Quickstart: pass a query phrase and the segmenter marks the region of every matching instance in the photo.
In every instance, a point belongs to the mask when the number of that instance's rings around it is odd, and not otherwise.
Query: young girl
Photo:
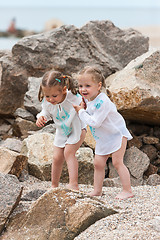
[[[124,154],[126,149],[127,141],[128,140],[132,139],[132,137],[128,130],[127,130],[125,122],[122,116],[118,113],[115,105],[114,105],[106,94],[101,92],[101,88],[105,87],[104,78],[100,70],[96,68],[88,66],[79,72],[78,76],[79,92],[85,99],[80,106],[74,106],[75,109],[79,114],[80,119],[90,126],[92,134],[96,141],[95,154],[94,164],[95,168],[94,175],[94,190],[90,194],[90,196],[102,196],[102,190],[103,182],[105,175],[105,168],[106,162],[111,153],[112,157],[112,162],[118,173],[119,174],[123,189],[121,193],[117,195],[117,199],[125,199],[133,196],[131,188],[130,179],[130,175],[128,170],[124,164],[123,161]]]
[[[39,100],[42,101],[42,110],[37,116],[36,126],[41,127],[49,120],[53,119],[56,126],[56,133],[54,141],[54,153],[52,167],[52,172],[51,176],[52,180],[52,188],[58,187],[60,177],[64,161],[65,159],[67,164],[69,175],[69,181],[68,188],[78,190],[78,162],[75,156],[76,152],[82,143],[85,137],[86,130],[85,129],[86,125],[80,120],[74,108],[73,107],[73,103],[79,105],[82,100],[81,95],[76,93],[77,92],[73,89],[73,85],[69,76],[65,76],[61,73],[57,71],[53,71],[46,72],[43,77],[39,92]]]

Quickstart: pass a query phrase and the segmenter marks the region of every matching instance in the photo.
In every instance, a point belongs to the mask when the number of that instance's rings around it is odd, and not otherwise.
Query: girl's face
[[[58,104],[64,101],[64,100],[66,96],[66,87],[61,88],[61,87],[57,85],[58,86],[48,87],[42,87],[42,90],[45,97],[47,101],[54,105]]]
[[[99,83],[93,80],[93,76],[90,74],[85,74],[87,73],[80,75],[78,79],[79,91],[82,96],[89,101],[91,101],[95,99],[100,92],[100,91],[102,84],[100,81]]]

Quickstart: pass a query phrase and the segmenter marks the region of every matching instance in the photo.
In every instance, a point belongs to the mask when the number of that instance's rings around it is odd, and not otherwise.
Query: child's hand
[[[82,106],[74,105],[73,106],[74,108],[77,113],[78,113],[80,109],[84,109],[83,108]]]
[[[42,116],[38,118],[36,122],[36,125],[39,127],[43,127],[47,120],[44,116]]]

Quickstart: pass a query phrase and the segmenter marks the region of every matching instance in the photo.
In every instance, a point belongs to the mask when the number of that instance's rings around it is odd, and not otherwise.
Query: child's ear
[[[65,85],[62,91],[65,95],[65,92],[66,94],[67,88]]]
[[[99,82],[98,85],[98,90],[101,90],[102,86],[102,82]]]

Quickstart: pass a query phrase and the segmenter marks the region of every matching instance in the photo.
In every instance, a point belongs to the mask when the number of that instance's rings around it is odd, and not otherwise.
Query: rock
[[[146,144],[158,144],[159,142],[159,138],[148,136],[147,137],[143,137],[143,142]]]
[[[152,145],[144,145],[141,147],[141,151],[142,151],[147,154],[147,155],[149,158],[151,162],[155,160],[157,156],[157,149]]]
[[[138,148],[134,147],[129,148],[131,149],[127,149],[124,157],[124,161],[125,165],[129,168],[131,175],[137,179],[143,177],[144,172],[146,171],[149,165],[150,161],[146,154],[141,151]]]
[[[31,113],[35,116],[40,112],[42,108],[41,107],[41,102],[39,102],[38,97],[39,90],[42,79],[43,78],[39,78],[32,77],[28,78],[28,90],[25,95],[24,100],[24,107]]]
[[[0,172],[3,173],[8,174],[12,174],[18,177],[19,177],[22,171],[26,165],[27,163],[28,158],[25,156],[21,154],[15,152],[3,147],[0,147]]]
[[[29,134],[30,136],[29,131],[35,131],[40,129],[36,126],[35,122],[30,121],[23,119],[19,117],[15,120],[15,121],[13,125],[13,132],[14,136],[18,137],[22,137],[24,138],[28,137]]]
[[[143,36],[137,31],[134,29],[128,28],[130,29],[123,30],[117,27],[110,21],[91,21],[82,27],[82,31],[84,31],[88,33],[98,49],[103,53],[107,55],[108,55],[108,60],[112,61],[112,59],[119,64],[122,68],[126,66],[129,62],[139,56],[148,51],[148,41],[149,39]]]
[[[7,139],[0,143],[0,146],[3,147],[7,148],[13,151],[20,153],[22,145],[22,141],[19,139],[11,138],[7,138]]]
[[[6,123],[2,123],[0,126],[0,135],[4,135],[8,133],[11,128],[11,125]]]
[[[133,138],[129,141],[128,142],[127,144],[128,148],[132,147],[133,146],[137,147],[139,150],[143,145],[142,141],[139,137],[135,136],[132,132],[131,134]]]
[[[150,175],[155,174],[157,173],[158,169],[159,168],[150,163],[148,168],[145,172],[145,174],[144,172],[145,176],[149,177]]]
[[[15,110],[17,111],[14,112],[14,116],[15,118],[19,117],[26,120],[30,121],[35,122],[35,118],[33,114],[30,113],[30,112],[23,108],[19,108]]]
[[[160,232],[160,216],[155,216],[153,220],[152,221],[152,226],[156,231]]]
[[[0,80],[1,84],[0,93],[0,115],[10,115],[14,113],[16,109],[22,105],[24,100],[24,95],[27,90],[27,84],[28,86],[27,80],[27,76],[26,72],[23,67],[16,64],[15,59],[12,58],[11,54],[6,54],[0,58]]]
[[[160,51],[151,51],[147,53],[130,62],[123,70],[116,73],[110,76],[106,80],[106,84],[109,88],[112,93],[112,100],[116,105],[118,109],[124,117],[125,119],[140,123],[145,123],[151,125],[160,125],[160,86],[159,82],[160,68],[159,69],[160,61]]]
[[[150,175],[146,182],[147,185],[156,186],[156,185],[160,185],[160,176],[157,174],[153,174],[151,175]]]
[[[116,178],[105,178],[103,182],[103,186],[110,187],[121,187],[122,186],[120,180],[120,178],[118,177]]]
[[[28,162],[29,174],[33,175],[41,180],[45,180],[49,181],[51,178],[51,167],[53,156],[53,147],[54,135],[49,133],[38,133],[33,135],[32,135],[27,138],[23,140],[21,154],[23,154],[28,157]]]
[[[106,77],[118,70],[122,69],[123,67],[133,59],[147,51],[149,46],[148,39],[135,30],[121,30],[109,21],[92,21],[79,29],[72,25],[68,26],[64,25],[54,30],[29,37],[25,37],[13,46],[12,51],[13,56],[18,60],[18,64],[24,66],[30,76],[41,76],[45,71],[53,68],[61,71],[65,74],[69,75],[78,71],[88,63],[99,66]]]
[[[12,227],[8,226],[7,231],[4,235],[4,238],[8,239],[17,240],[28,239],[33,240],[37,239],[39,240],[50,239],[63,240],[68,239],[73,240],[79,233],[83,231],[96,221],[100,219],[108,216],[117,212],[109,208],[101,201],[95,198],[91,198],[87,195],[84,194],[77,191],[73,191],[61,188],[56,188],[48,191],[39,198],[31,207],[27,214],[22,217],[20,221],[15,221]]]
[[[10,215],[18,204],[19,203],[22,192],[22,188],[20,187],[18,179],[17,180],[16,176],[0,173],[0,234],[1,234]]]

